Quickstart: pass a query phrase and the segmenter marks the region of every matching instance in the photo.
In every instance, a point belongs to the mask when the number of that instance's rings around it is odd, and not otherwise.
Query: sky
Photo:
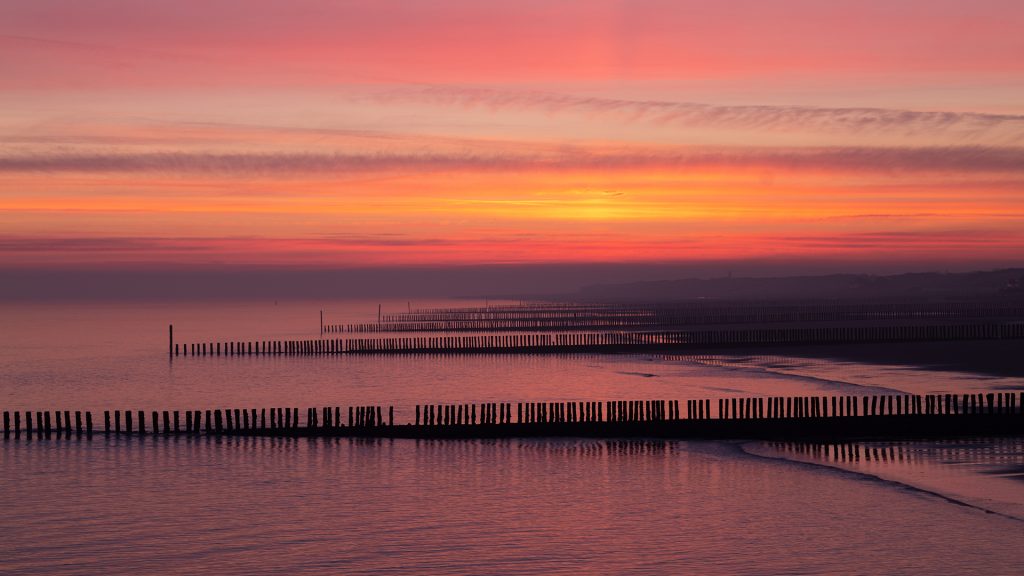
[[[1024,5],[1019,0],[703,1],[526,1],[152,0],[0,0],[0,273],[300,268],[311,270],[520,266],[546,274],[561,265],[711,271],[790,272],[809,267],[855,270],[970,269],[1024,264]]]

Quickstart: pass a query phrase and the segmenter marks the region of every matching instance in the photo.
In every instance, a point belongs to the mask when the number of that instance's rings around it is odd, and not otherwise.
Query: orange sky
[[[1024,264],[1024,40],[1024,6],[1017,2],[728,2],[451,2],[217,1],[83,2],[40,0],[0,6],[0,267],[195,265],[308,265],[318,267],[573,262],[684,262],[763,259]]]

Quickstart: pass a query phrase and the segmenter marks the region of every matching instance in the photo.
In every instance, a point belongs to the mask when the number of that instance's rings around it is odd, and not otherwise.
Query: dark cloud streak
[[[658,169],[674,170],[743,168],[867,172],[957,173],[964,172],[1024,173],[1024,148],[967,146],[902,148],[868,147],[772,148],[626,148],[614,150],[582,148],[566,148],[556,153],[520,154],[425,153],[421,154],[385,153],[363,154],[331,153],[260,153],[252,154],[168,152],[142,153],[82,153],[60,150],[0,155],[0,173],[45,172],[206,174],[288,176],[312,174],[461,172],[489,172]]]

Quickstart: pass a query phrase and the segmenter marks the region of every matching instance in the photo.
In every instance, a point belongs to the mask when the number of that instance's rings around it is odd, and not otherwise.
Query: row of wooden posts
[[[178,433],[192,434],[249,431],[280,431],[295,430],[301,427],[298,408],[265,408],[261,409],[219,409],[175,411],[149,411],[150,417],[147,427],[147,410],[103,411],[104,425],[102,432],[115,434]],[[22,427],[22,411],[4,411],[4,436],[21,432],[47,434],[93,434],[92,412],[84,411],[85,424],[83,429],[82,411],[75,411],[75,424],[71,424],[70,411],[54,411],[52,420],[50,411],[24,411],[24,426]],[[354,406],[348,408],[348,427],[376,427],[393,424],[394,413],[393,406],[388,409],[389,420],[384,422],[381,406]],[[341,407],[323,408],[323,427],[341,427]],[[311,408],[306,412],[305,427],[321,427],[317,411]]]
[[[508,352],[555,353],[633,351],[641,352],[649,349],[671,347],[682,348],[749,345],[813,344],[872,342],[973,340],[980,339],[1024,339],[1024,323],[993,324],[884,326],[821,326],[817,327],[635,332],[532,334],[509,334],[470,336],[451,335],[414,337],[237,341],[180,344],[175,342],[171,325],[168,352],[170,356],[299,356],[359,353],[495,353]]]
[[[718,305],[695,305],[631,307],[575,307],[553,308],[547,307],[473,311],[458,308],[444,311],[406,313],[382,315],[377,323],[322,324],[323,331],[329,333],[484,331],[565,330],[666,327],[711,324],[756,324],[760,323],[895,320],[958,320],[988,318],[1017,319],[1024,317],[1024,305],[1008,303],[943,303],[745,304],[734,303]]]
[[[822,396],[725,398],[717,399],[717,412],[712,413],[713,400],[661,400],[500,403],[470,404],[416,404],[414,426],[427,428],[461,426],[586,423],[660,422],[690,420],[767,420],[929,415],[1024,415],[1024,393],[997,393],[922,395]],[[173,434],[273,432],[287,433],[301,429],[334,430],[345,428],[369,429],[395,426],[394,406],[351,406],[346,413],[338,406],[306,409],[304,424],[300,421],[298,408],[226,409],[149,412],[148,425],[146,411],[103,411],[104,434]],[[22,434],[92,434],[95,429],[90,411],[24,411],[24,423],[21,411],[4,411],[3,428],[5,437]]]
[[[983,316],[1018,317],[1024,314],[1024,304],[1012,301],[971,301],[949,302],[901,301],[826,302],[822,301],[767,301],[695,302],[612,304],[535,303],[520,305],[477,307],[431,308],[393,314],[380,314],[382,323],[463,320],[510,320],[544,318],[589,318],[606,317],[691,318],[758,315],[769,318],[784,314],[804,314],[836,319],[847,316],[862,318],[877,316],[888,317],[933,317],[966,318]]]

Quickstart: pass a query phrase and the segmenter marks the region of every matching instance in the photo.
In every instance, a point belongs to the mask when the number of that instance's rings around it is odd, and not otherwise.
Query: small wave
[[[757,374],[769,374],[817,384],[826,390],[842,391],[850,387],[865,391],[875,391],[882,394],[905,393],[901,390],[885,386],[869,385],[846,381],[802,374],[774,368],[773,364],[735,363],[724,359],[716,363],[705,362],[695,359],[689,359],[690,363],[717,368],[742,371]],[[787,369],[799,369],[801,366],[786,366]]]

